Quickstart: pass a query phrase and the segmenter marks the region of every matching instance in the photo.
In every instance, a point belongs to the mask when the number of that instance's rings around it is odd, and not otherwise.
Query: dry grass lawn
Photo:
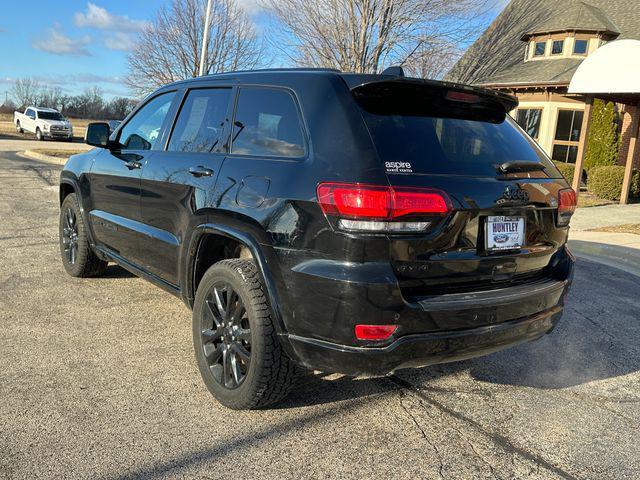
[[[85,152],[87,150],[76,150],[68,149],[70,150],[47,149],[34,149],[30,151],[41,154],[58,158],[67,158],[71,156],[76,154]]]
[[[601,227],[589,230],[592,231],[604,232],[621,233],[629,233],[633,234],[640,235],[640,224],[625,224],[621,225],[611,226],[605,227]]]
[[[616,202],[600,198],[591,193],[587,192],[580,192],[578,199],[578,207],[590,207],[606,205],[615,204]]]

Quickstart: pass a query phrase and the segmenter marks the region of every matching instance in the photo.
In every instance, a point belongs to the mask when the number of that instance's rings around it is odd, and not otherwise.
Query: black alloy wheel
[[[74,277],[91,277],[101,275],[107,269],[107,262],[97,257],[90,244],[82,217],[81,209],[75,192],[65,197],[60,208],[59,225],[59,243],[62,262],[67,273]]]
[[[207,388],[218,401],[227,407],[238,410],[261,408],[274,404],[285,398],[293,386],[299,369],[285,353],[279,340],[262,278],[254,262],[241,259],[226,259],[213,264],[204,274],[198,285],[193,307],[193,334],[194,350],[199,371]]]
[[[201,337],[203,353],[213,377],[216,382],[228,389],[234,389],[240,386],[245,380],[251,364],[251,331],[247,311],[241,298],[229,283],[221,281],[214,284],[206,296],[202,323],[206,328],[201,329]]]
[[[67,207],[63,217],[62,240],[64,252],[67,262],[71,265],[75,265],[78,255],[78,233],[77,218],[74,209],[70,207]]]

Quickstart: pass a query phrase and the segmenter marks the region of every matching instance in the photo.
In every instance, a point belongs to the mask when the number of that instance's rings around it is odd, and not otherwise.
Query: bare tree
[[[37,106],[44,107],[54,108],[58,109],[63,105],[65,96],[61,87],[42,87],[39,92],[37,102]]]
[[[77,117],[97,119],[123,119],[135,106],[137,101],[133,99],[124,97],[115,97],[110,100],[105,100],[103,91],[96,86],[85,89],[83,93],[76,95],[66,95],[62,88],[54,86],[50,87],[41,85],[38,81],[32,78],[25,78],[16,81],[10,91],[18,108],[23,109],[29,106],[48,107],[57,109],[66,115]],[[14,104],[4,104],[4,111],[13,110]]]
[[[19,108],[24,108],[30,105],[34,105],[38,102],[42,89],[41,85],[35,80],[31,78],[22,78],[16,80],[13,85],[11,90],[11,94]]]
[[[443,77],[456,63],[463,53],[463,49],[459,46],[449,41],[435,40],[424,41],[419,44],[415,50],[406,60],[405,65],[405,69],[410,76],[422,78],[439,79]]]
[[[521,35],[526,32],[532,31],[540,24],[556,17],[557,12],[552,3],[542,0],[511,0],[496,19],[464,54],[460,60],[446,76],[447,80],[465,83],[478,83],[498,72],[521,63],[525,53],[526,44],[520,40]]]
[[[135,93],[141,96],[164,84],[196,76],[198,75],[204,24],[204,7],[206,2],[195,0],[172,0],[169,7],[162,7],[152,22],[140,35],[134,48],[128,58],[130,73],[127,79],[127,83]],[[238,7],[235,0],[214,0],[209,24],[210,32],[207,49],[208,55],[208,73],[253,68],[261,63],[263,51],[262,45],[254,26],[245,12]]]
[[[422,64],[427,60],[429,50],[421,47],[436,39],[455,45],[480,30],[484,14],[493,0],[263,0],[267,9],[271,12],[283,27],[281,34],[276,36],[274,43],[297,64],[302,66],[331,67],[347,71],[371,73],[378,72],[388,65],[406,63],[415,55],[423,54]]]
[[[108,116],[114,119],[121,120],[125,118],[133,109],[137,102],[129,98],[123,97],[114,97],[108,104],[106,109],[107,111],[107,116]]]

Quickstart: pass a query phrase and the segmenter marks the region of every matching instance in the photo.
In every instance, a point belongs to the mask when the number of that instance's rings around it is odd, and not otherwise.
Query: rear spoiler
[[[348,86],[361,106],[372,113],[387,114],[426,115],[466,118],[470,116],[474,119],[501,122],[506,114],[518,106],[518,100],[513,96],[488,89],[447,82],[400,77],[370,75],[371,81]]]

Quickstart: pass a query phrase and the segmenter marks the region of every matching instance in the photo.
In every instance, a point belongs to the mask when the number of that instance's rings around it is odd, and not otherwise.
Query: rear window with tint
[[[508,115],[502,122],[494,123],[466,119],[408,115],[391,115],[375,114],[363,111],[364,117],[382,162],[402,162],[411,164],[410,169],[413,173],[453,175],[497,176],[497,166],[506,162],[520,161],[543,162],[547,176],[554,178],[562,177],[535,144],[527,139]]]

